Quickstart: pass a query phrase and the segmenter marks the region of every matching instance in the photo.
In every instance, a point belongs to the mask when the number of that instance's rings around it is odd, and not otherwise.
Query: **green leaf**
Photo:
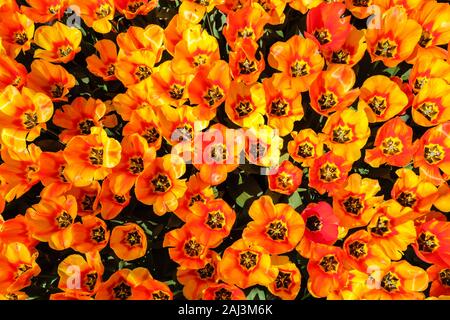
[[[412,69],[410,69],[406,71],[401,77],[401,78],[403,81],[407,81],[408,80]]]
[[[249,194],[245,191],[244,191],[236,198],[236,202],[239,206],[243,208],[247,200],[251,199],[252,197],[253,196]]]
[[[261,289],[256,287],[257,288],[253,288],[247,296],[247,300],[256,300],[255,297],[257,297],[259,301],[260,300],[266,300],[265,294],[264,290]]]
[[[301,196],[300,196],[298,191],[295,191],[289,198],[289,202],[288,200],[289,205],[295,209],[302,205],[302,201]]]
[[[398,66],[394,66],[396,67],[387,68],[382,71],[388,73],[391,77],[396,75],[400,69]]]

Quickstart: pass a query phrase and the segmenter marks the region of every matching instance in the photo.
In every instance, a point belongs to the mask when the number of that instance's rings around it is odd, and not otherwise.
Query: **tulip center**
[[[86,119],[86,120],[79,122],[78,126],[79,128],[80,133],[83,135],[89,135],[91,132],[91,128],[95,126],[95,125],[94,121],[90,119]]]
[[[439,272],[439,278],[441,282],[444,286],[450,287],[450,269],[444,269]]]
[[[119,204],[122,204],[126,202],[126,197],[124,196],[115,194],[113,197],[115,201]]]
[[[421,39],[420,37],[419,44],[420,46],[425,48],[428,47],[433,38],[432,34],[426,30],[423,30],[422,34],[421,35]]]
[[[402,150],[403,149],[403,145],[401,141],[398,137],[389,137],[385,139],[384,139],[381,144],[381,149],[382,153],[386,155],[390,155],[390,156],[399,154]]]
[[[177,128],[176,129],[173,138],[179,142],[186,141],[191,141],[193,138],[193,131],[194,131],[191,125],[187,123],[186,123],[181,126]]]
[[[320,28],[322,29],[317,29],[313,31],[314,36],[318,41],[321,45],[327,44],[327,43],[331,42],[331,37],[332,37],[328,29]]]
[[[305,142],[303,143],[298,145],[297,155],[303,158],[309,158],[313,156],[314,154],[314,146],[307,142]]]
[[[208,59],[208,57],[207,56],[203,54],[200,54],[196,56],[195,55],[193,63],[195,67],[198,67],[207,63]]]
[[[270,223],[266,226],[266,233],[272,240],[277,241],[284,241],[286,238],[288,233],[288,229],[286,223],[283,221],[279,220],[275,220]]]
[[[335,164],[326,163],[326,164],[320,167],[319,171],[319,175],[320,179],[328,183],[332,182],[340,178],[340,172],[338,168]]]
[[[84,212],[85,211],[93,211],[94,203],[96,199],[96,196],[94,195],[84,195],[81,202],[81,206]]]
[[[123,282],[121,282],[121,283],[113,288],[114,296],[116,299],[125,300],[129,298],[132,294],[131,287]]]
[[[72,53],[73,49],[70,45],[66,45],[68,46],[63,46],[58,48],[58,54],[60,58],[62,58],[66,57],[70,54]]]
[[[322,221],[320,220],[318,216],[314,215],[310,216],[306,219],[306,228],[310,231],[314,232],[319,231],[322,229],[323,225]]]
[[[432,121],[435,120],[439,113],[439,109],[437,105],[434,103],[430,102],[426,102],[424,103],[418,107],[417,111],[423,115],[428,121]]]
[[[181,86],[177,84],[173,84],[170,89],[169,92],[169,94],[172,99],[179,100],[183,97],[184,92],[184,88]]]
[[[239,67],[240,73],[241,74],[247,75],[257,71],[257,66],[255,61],[254,60],[250,61],[249,59],[245,58],[245,60],[238,63]]]
[[[22,81],[22,77],[18,76],[17,76],[13,82],[11,84],[12,86],[16,87],[20,86],[19,85]]]
[[[149,66],[145,65],[138,65],[135,71],[135,76],[140,80],[138,81],[142,81],[144,80],[151,76],[152,72],[152,70]]]
[[[231,300],[232,298],[232,292],[224,288],[220,288],[219,290],[215,291],[214,295],[214,299],[217,300]]]
[[[253,106],[250,102],[246,101],[241,101],[236,105],[235,110],[239,117],[242,118],[247,116],[254,111],[254,107]]]
[[[132,13],[136,13],[144,4],[144,2],[142,1],[130,1],[127,6],[127,10],[131,12]]]
[[[58,215],[55,219],[59,229],[65,229],[70,226],[73,222],[73,218],[65,211],[62,212],[62,213]]]
[[[358,197],[353,196],[349,196],[342,204],[344,207],[347,213],[351,214],[355,216],[358,216],[363,208],[364,207],[362,203],[360,198]]]
[[[16,279],[20,277],[23,274],[29,270],[32,269],[32,266],[28,264],[20,264],[17,268],[16,277],[15,277]]]
[[[317,102],[318,102],[319,105],[321,110],[326,110],[330,109],[336,105],[337,103],[337,98],[335,94],[331,92],[326,92],[321,95]]]
[[[238,31],[238,37],[243,38],[249,38],[254,37],[254,31],[253,29],[249,27],[245,27],[244,29]]]
[[[390,219],[384,216],[382,216],[378,218],[375,226],[371,228],[370,229],[371,233],[382,237],[383,236],[390,232],[389,225]]]
[[[353,0],[352,2],[355,7],[368,7],[372,2],[372,0]]]
[[[95,12],[98,19],[101,19],[106,17],[110,15],[112,10],[110,5],[106,3],[105,3],[101,5],[100,6],[96,12]]]
[[[212,145],[210,155],[213,160],[217,162],[221,162],[226,160],[227,158],[227,149],[226,145],[222,144],[217,144],[213,146]]]
[[[146,129],[141,135],[149,144],[155,143],[160,137],[160,133],[158,132],[157,128],[153,127],[150,127]]]
[[[441,145],[435,144],[429,144],[424,147],[424,157],[427,162],[432,165],[437,163],[443,160],[445,153]]]
[[[215,268],[214,267],[211,263],[207,263],[205,266],[205,267],[198,269],[197,272],[200,278],[203,279],[211,279],[215,272]]]
[[[107,76],[113,76],[115,73],[115,66],[114,64],[110,64],[107,69],[106,72]]]
[[[439,248],[439,241],[435,235],[427,231],[423,232],[418,236],[417,241],[419,250],[423,252],[430,253],[434,251]]]
[[[91,148],[89,155],[89,158],[90,162],[92,165],[101,166],[103,165],[103,160],[104,152],[103,148]]]
[[[333,138],[332,138],[334,142],[341,143],[341,144],[349,142],[352,140],[352,131],[349,127],[345,126],[339,126],[333,130]]]
[[[255,159],[259,159],[265,156],[267,152],[267,146],[266,146],[262,143],[258,142],[256,143],[252,143],[249,148],[249,154]]]
[[[339,263],[336,258],[335,255],[331,254],[332,255],[327,255],[323,257],[319,263],[319,265],[325,273],[337,273]]]
[[[48,11],[49,13],[54,15],[55,14],[56,14],[60,11],[61,7],[61,5],[59,4],[54,4],[56,5],[52,5],[48,7]]]
[[[51,86],[50,91],[52,95],[53,98],[61,98],[63,96],[64,90],[64,86],[60,84],[55,84]]]
[[[214,230],[221,229],[224,227],[225,223],[225,217],[222,211],[218,210],[214,211],[208,212],[207,218],[205,223],[210,229]]]
[[[349,52],[343,49],[341,49],[337,51],[333,51],[331,59],[332,63],[341,64],[348,64],[350,60],[350,56]]]
[[[137,230],[133,230],[133,231],[128,232],[126,236],[126,241],[131,247],[139,245],[142,243],[141,238],[141,236]]]
[[[239,262],[240,266],[249,271],[254,268],[255,268],[258,262],[258,254],[255,253],[251,251],[244,251],[239,254]]]
[[[4,296],[6,299],[7,300],[18,300],[18,298],[17,294],[11,293],[7,293],[9,294],[5,294]]]
[[[29,40],[27,35],[25,31],[20,31],[22,32],[18,32],[14,33],[14,39],[15,43],[19,45],[23,45]]]
[[[381,282],[381,287],[387,291],[390,292],[397,290],[400,284],[400,279],[393,273],[389,271],[382,279]]]
[[[375,49],[375,55],[380,56],[386,58],[392,58],[396,55],[397,51],[397,44],[389,39],[386,39],[378,41],[377,45]]]
[[[417,200],[414,194],[415,193],[407,192],[401,192],[399,196],[398,196],[396,200],[404,207],[413,207]]]
[[[310,72],[310,67],[308,63],[303,60],[297,60],[291,65],[290,69],[292,78],[293,77],[300,77],[308,75]]]
[[[170,299],[170,295],[163,291],[159,290],[154,292],[153,291],[152,296],[153,300],[168,300]]]
[[[280,290],[281,289],[288,290],[293,282],[292,279],[292,273],[279,270],[277,277],[275,281],[275,285],[276,289]]]
[[[291,175],[285,172],[280,172],[282,173],[279,173],[276,179],[277,183],[277,186],[285,190],[291,188],[293,185],[293,180]]]
[[[64,174],[65,166],[66,165],[61,165],[58,169],[58,176],[61,181],[65,183],[69,182],[68,181]]]
[[[207,0],[194,0],[195,3],[205,6],[209,6],[210,2]]]
[[[387,106],[385,98],[377,96],[374,96],[368,103],[369,106],[375,114],[379,116],[383,114],[387,108]]]
[[[202,245],[195,240],[195,238],[192,238],[185,242],[184,247],[184,252],[190,257],[196,257],[200,255],[204,248],[203,245]]]
[[[208,102],[209,106],[212,106],[222,99],[223,99],[224,95],[223,91],[220,87],[216,86],[211,86],[213,87],[208,88],[206,95],[205,94],[204,99]]]
[[[424,77],[417,77],[414,82],[413,89],[414,93],[417,94],[428,81],[428,78]]]
[[[153,188],[155,192],[164,193],[168,191],[171,188],[172,184],[169,177],[168,176],[164,174],[158,173],[158,175],[150,181],[152,182]]]
[[[271,102],[270,114],[272,115],[282,117],[280,116],[285,116],[288,114],[289,106],[289,104],[283,99],[279,98]]]
[[[350,255],[355,258],[358,259],[367,255],[367,245],[364,243],[360,241],[355,241],[351,243],[348,245]]]
[[[133,157],[129,159],[129,170],[132,174],[137,175],[143,172],[144,168],[144,162],[142,158],[143,157]]]
[[[92,229],[91,232],[91,239],[98,243],[105,241],[106,237],[106,232],[104,228],[105,227],[99,226],[97,227]]]
[[[201,196],[203,195],[197,194],[190,197],[192,198],[189,199],[188,206],[190,207],[195,204],[193,203],[200,202],[204,203],[207,201]]]
[[[97,282],[98,278],[98,276],[97,272],[93,272],[86,275],[86,277],[85,286],[90,290],[88,291],[93,291]]]
[[[38,124],[38,117],[36,112],[25,112],[22,119],[24,127],[28,130],[30,130],[37,126]]]
[[[34,178],[35,173],[40,169],[37,166],[33,165],[28,165],[26,169],[26,178],[28,182],[31,182]]]

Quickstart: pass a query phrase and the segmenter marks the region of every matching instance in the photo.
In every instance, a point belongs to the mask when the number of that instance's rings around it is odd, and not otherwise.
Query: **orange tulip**
[[[284,300],[294,300],[297,296],[300,290],[301,284],[301,274],[299,270],[295,264],[291,262],[288,257],[282,256],[272,256],[272,265],[278,270],[277,274],[277,278],[268,287],[269,291],[276,296],[277,296]]]
[[[114,0],[117,10],[122,14],[128,19],[134,19],[138,15],[146,15],[158,5],[158,1],[154,0]]]
[[[130,121],[127,123],[123,129],[123,135],[127,136],[132,134],[137,133],[146,140],[149,146],[155,148],[155,150],[159,150],[161,146],[162,140],[162,131],[161,127],[160,120],[155,111],[151,106],[147,106],[135,111],[131,113]]]
[[[67,193],[73,196],[77,199],[78,211],[78,215],[81,217],[92,215],[94,216],[100,212],[99,197],[101,191],[101,187],[98,181],[94,181],[93,183],[87,186],[83,187],[74,187]]]
[[[101,100],[90,98],[87,100],[82,97],[76,97],[70,105],[65,105],[60,109],[56,110],[53,120],[54,124],[64,129],[60,135],[61,141],[66,142],[78,135],[87,135],[91,134],[91,129],[94,127],[101,127],[100,119],[106,114],[106,106]]]
[[[223,283],[221,284],[211,285],[203,291],[202,300],[246,300],[246,295],[242,290],[235,286]]]
[[[71,89],[75,86],[76,82],[75,77],[66,71],[63,66],[54,65],[51,63],[44,60],[34,60],[31,65],[31,71],[28,76],[27,81],[27,87],[37,92],[41,92],[52,98],[52,101],[68,101],[67,95]]]
[[[420,225],[417,229],[417,238],[414,244],[412,245],[418,257],[422,260],[428,263],[432,263],[442,265],[450,265],[450,253],[449,249],[450,245],[450,223],[446,221],[440,221],[432,219]]]
[[[104,269],[99,253],[95,251],[94,252],[86,254],[86,259],[80,255],[71,255],[65,258],[58,266],[58,271],[59,279],[58,288],[62,290],[67,294],[91,296],[97,292],[101,283]]]
[[[292,132],[291,134],[294,140],[288,142],[288,151],[291,157],[297,162],[301,163],[303,167],[309,167],[315,163],[316,159],[323,155],[324,152],[323,147],[323,141],[313,130],[308,128],[309,129],[304,129],[299,132]]]
[[[57,250],[63,250],[69,248],[72,243],[72,229],[73,223],[77,215],[77,205],[76,200],[73,196],[70,195],[66,196],[61,196],[54,198],[42,198],[40,202],[27,209],[26,215],[26,219],[33,237],[42,242],[47,242],[52,249]]]
[[[113,219],[119,215],[122,211],[124,209],[129,205],[131,197],[129,191],[125,192],[121,190],[120,193],[113,192],[112,185],[110,178],[108,177],[103,181],[101,191],[99,197],[99,201],[101,209],[100,212],[103,219],[109,220]]]
[[[366,226],[376,212],[376,206],[380,204],[383,200],[383,196],[375,196],[381,189],[378,180],[366,178],[363,179],[359,174],[355,173],[349,176],[344,187],[333,196],[333,206],[334,212],[338,218],[341,226],[348,229]]]
[[[114,42],[107,39],[97,41],[94,47],[95,47],[99,55],[92,55],[86,58],[87,68],[90,72],[99,77],[103,78],[104,81],[109,81],[116,80],[115,71],[115,64],[117,61],[117,48]]]
[[[305,223],[301,216],[288,204],[274,204],[269,196],[263,196],[253,202],[249,210],[249,216],[253,219],[244,230],[242,236],[245,241],[258,245],[264,248],[271,254],[280,254],[288,252],[294,249],[303,236],[305,228]]]
[[[50,62],[61,63],[66,63],[74,59],[76,54],[81,51],[80,45],[82,34],[79,29],[69,27],[57,21],[53,26],[42,26],[37,29],[34,38],[36,45],[42,48],[35,51],[34,56],[36,58],[40,58]]]
[[[26,141],[33,141],[40,135],[41,129],[46,129],[46,122],[49,121],[53,113],[53,103],[49,97],[42,93],[37,93],[25,87],[20,92],[15,86],[8,86],[0,95],[0,123],[1,131],[0,138],[4,146],[19,152],[26,149]]]
[[[299,121],[303,118],[304,112],[302,105],[302,99],[297,89],[291,87],[289,82],[280,74],[275,74],[270,78],[264,79],[263,84],[265,92],[266,110],[266,115],[268,118],[268,125],[273,128],[279,131],[280,136],[285,136],[292,132],[295,122]]]
[[[219,279],[218,275],[217,266],[220,260],[220,256],[213,251],[209,251],[209,257],[205,257],[207,262],[204,267],[197,269],[191,269],[179,267],[177,271],[177,279],[183,286],[183,294],[186,299],[193,300],[197,300],[201,299],[204,291],[211,286],[215,286]]]
[[[421,36],[421,27],[415,20],[409,19],[405,9],[401,7],[392,7],[381,15],[381,24],[380,28],[373,26],[369,27],[366,33],[366,37],[368,50],[373,62],[381,60],[387,67],[394,67],[406,59],[412,54],[415,47],[419,41]]]
[[[272,266],[269,253],[262,247],[258,245],[249,243],[242,239],[235,242],[224,251],[222,259],[219,263],[219,273],[222,280],[229,284],[233,284],[243,289],[259,284],[260,285],[268,285],[276,279],[277,275],[277,270]]]
[[[134,260],[142,257],[146,254],[147,248],[147,237],[143,229],[136,224],[132,223],[127,223],[120,226],[116,226],[112,231],[110,241],[110,246],[116,255],[118,257],[123,260],[128,261]]]
[[[344,110],[352,104],[359,95],[359,89],[352,89],[356,81],[356,77],[353,69],[346,65],[331,65],[326,71],[322,71],[317,78],[312,84],[309,93],[312,108],[318,113],[322,115],[327,116],[336,111]]]
[[[438,297],[444,295],[450,295],[450,270],[447,265],[447,267],[439,265],[433,265],[427,269],[428,276],[431,283],[430,296]]]
[[[324,55],[328,63],[333,64],[344,64],[349,66],[353,66],[357,64],[363,57],[367,47],[365,36],[365,31],[357,29],[353,26],[351,26],[349,34],[341,48],[333,51],[325,51]]]
[[[114,0],[85,0],[81,2],[77,2],[77,7],[72,6],[71,8],[76,8],[75,12],[82,18],[85,24],[89,27],[93,28],[96,32],[105,34],[110,32],[112,28],[111,22],[109,21],[113,20],[115,13]]]
[[[72,234],[73,238],[71,246],[76,251],[87,254],[91,252],[101,251],[103,249],[107,246],[110,234],[104,221],[94,216],[91,215],[82,217],[82,223],[76,222],[72,227]]]
[[[249,38],[244,38],[238,48],[233,51],[229,53],[229,63],[232,74],[234,79],[238,81],[242,81],[248,85],[250,85],[256,82],[263,71],[265,67],[265,62],[261,53],[257,53],[258,49],[258,46],[256,42]]]
[[[392,118],[404,110],[408,103],[408,98],[407,96],[396,83],[385,76],[377,75],[378,76],[373,76],[365,80],[360,90],[360,98],[358,108],[364,109],[367,114],[370,123],[386,121]]]
[[[317,77],[325,64],[323,58],[320,54],[318,45],[312,39],[305,39],[297,35],[295,35],[285,42],[276,42],[270,49],[270,53],[268,59],[270,66],[282,72],[283,76],[290,80],[293,86],[298,90],[303,92],[309,90],[311,84]]]
[[[14,86],[20,90],[24,86],[26,82],[27,72],[25,66],[19,63],[14,59],[8,56],[0,49],[1,56],[0,54],[0,90],[4,91],[3,90],[10,85]]]
[[[388,121],[379,128],[377,132],[374,144],[375,148],[366,150],[365,162],[369,164],[373,167],[378,167],[383,164],[386,163],[393,166],[401,167],[406,165],[410,162],[415,151],[412,144],[413,134],[413,130],[398,117],[396,117]]]
[[[169,247],[169,252],[170,258],[184,268],[193,269],[199,269],[204,267],[208,262],[207,258],[209,255],[209,251],[205,244],[199,242],[199,241],[186,226],[181,227],[183,228],[175,229],[165,234],[163,245],[163,247]]]
[[[13,293],[31,285],[31,279],[36,276],[42,271],[36,261],[39,253],[35,250],[29,250],[23,243],[10,243],[3,248],[0,252],[0,266],[2,271],[0,277],[0,292],[3,294]]]
[[[64,174],[64,170],[67,164],[66,159],[65,161],[62,150],[57,152],[43,152],[40,157],[40,169],[38,173],[40,181],[45,187],[42,193],[51,197],[56,196],[62,195],[69,191],[72,187],[72,183],[68,181]]]
[[[222,241],[225,238],[229,235],[234,223],[236,219],[236,214],[232,208],[222,199],[213,199],[215,200],[210,200],[205,203],[199,202],[194,203],[190,209],[191,213],[186,216],[186,223],[185,227],[189,229],[198,241],[210,248],[217,247]]]
[[[0,247],[10,243],[19,242],[23,244],[30,249],[34,248],[39,242],[39,241],[32,237],[29,226],[26,219],[24,215],[19,214],[12,218],[5,221],[0,221]]]
[[[186,167],[183,159],[175,155],[169,154],[155,160],[152,164],[143,171],[136,181],[135,190],[137,199],[147,205],[153,205],[153,212],[158,215],[163,215],[168,212],[176,210],[178,206],[179,199],[183,196],[187,189],[185,180],[179,178],[185,173]]]
[[[25,0],[29,6],[22,5],[20,8],[21,11],[32,20],[38,23],[46,23],[55,20],[60,20],[63,16],[69,5],[69,1],[67,0]]]
[[[0,31],[0,35],[6,54],[12,58],[14,58],[18,56],[20,52],[25,52],[29,50],[35,33],[35,27],[33,21],[25,15],[20,13],[19,10],[11,11],[8,10],[4,11],[0,11],[0,20],[5,21]],[[36,36],[34,41],[37,41]]]
[[[276,192],[283,194],[290,195],[294,193],[298,188],[302,182],[303,172],[302,170],[294,165],[289,161],[285,160],[275,169],[275,173],[269,175],[268,177],[269,189]]]

